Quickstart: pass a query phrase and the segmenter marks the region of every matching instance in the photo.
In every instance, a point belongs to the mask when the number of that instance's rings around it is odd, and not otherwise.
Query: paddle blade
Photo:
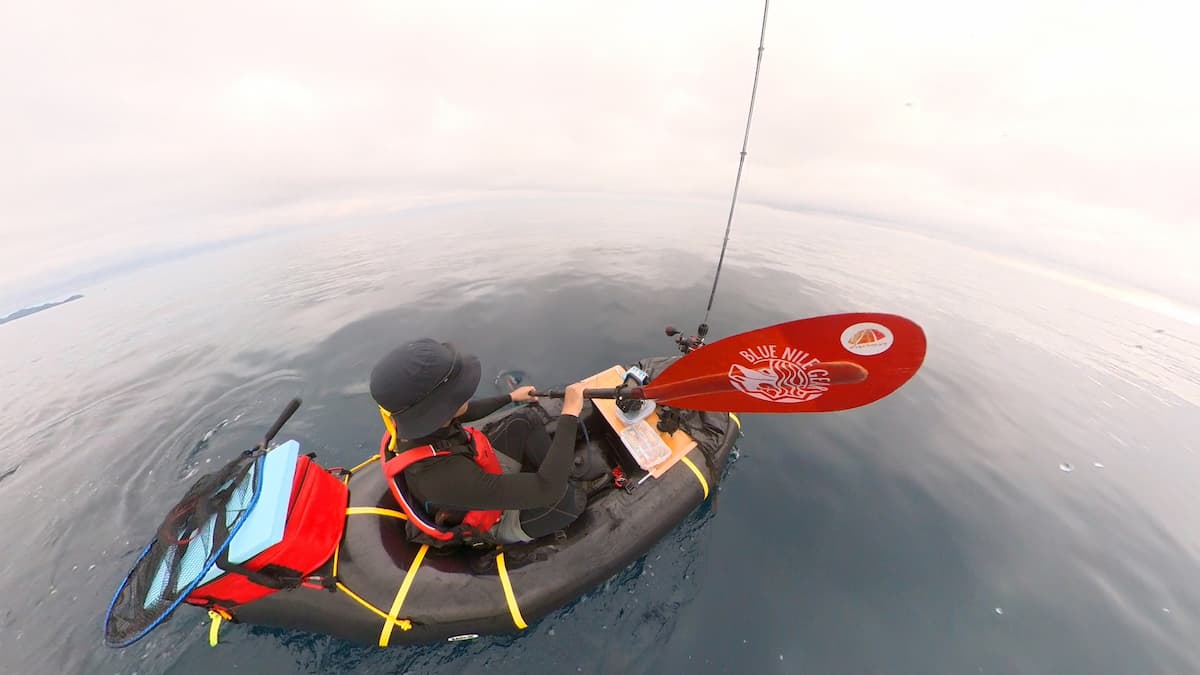
[[[926,354],[925,332],[915,323],[897,315],[874,313],[851,313],[796,320],[727,337],[690,353],[664,370],[644,390],[644,396],[669,406],[708,411],[782,413],[839,411],[851,409],[875,402],[899,388],[917,372]]]

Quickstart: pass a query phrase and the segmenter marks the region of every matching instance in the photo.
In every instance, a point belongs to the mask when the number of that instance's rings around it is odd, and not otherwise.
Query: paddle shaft
[[[618,387],[614,388],[605,388],[585,389],[583,393],[584,399],[613,399],[617,398],[640,399],[646,398],[642,387]],[[565,390],[549,390],[547,391],[534,391],[532,396],[551,398],[565,398]]]

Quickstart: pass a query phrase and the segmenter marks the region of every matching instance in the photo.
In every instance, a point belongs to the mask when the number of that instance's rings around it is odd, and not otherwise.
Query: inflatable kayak
[[[733,414],[666,409],[631,415],[610,401],[591,401],[583,409],[572,477],[587,489],[588,501],[584,514],[564,530],[529,543],[482,549],[438,549],[410,542],[405,533],[405,515],[399,508],[375,454],[352,469],[326,469],[291,440],[268,450],[250,450],[218,472],[201,478],[172,510],[119,589],[105,618],[105,639],[110,646],[124,647],[143,637],[185,603],[208,610],[212,623],[209,640],[215,645],[222,622],[229,621],[314,632],[381,647],[471,639],[481,635],[515,632],[588,592],[638,558],[713,494],[739,433],[740,423]],[[552,435],[561,402],[542,398],[537,403],[511,406],[473,424],[485,434],[513,411],[539,415]],[[617,366],[591,378],[599,386],[619,384],[627,370]],[[676,359],[643,360],[635,367],[652,377]]]

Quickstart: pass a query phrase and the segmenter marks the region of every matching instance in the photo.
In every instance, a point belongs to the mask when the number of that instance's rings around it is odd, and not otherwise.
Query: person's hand
[[[567,415],[579,416],[582,410],[584,398],[583,393],[586,387],[583,382],[577,382],[567,387],[565,393],[562,414]]]
[[[533,386],[524,386],[513,390],[510,394],[511,400],[514,402],[519,402],[534,401],[537,397],[532,395],[536,388]]]

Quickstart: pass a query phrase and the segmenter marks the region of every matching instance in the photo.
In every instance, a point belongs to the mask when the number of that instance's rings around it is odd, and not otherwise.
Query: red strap
[[[390,459],[387,456],[388,452],[389,436],[385,433],[381,442],[380,457],[384,475],[390,480],[418,461],[432,457],[445,456],[453,453],[445,450],[441,451],[436,450],[431,444],[410,449],[396,455]]]

